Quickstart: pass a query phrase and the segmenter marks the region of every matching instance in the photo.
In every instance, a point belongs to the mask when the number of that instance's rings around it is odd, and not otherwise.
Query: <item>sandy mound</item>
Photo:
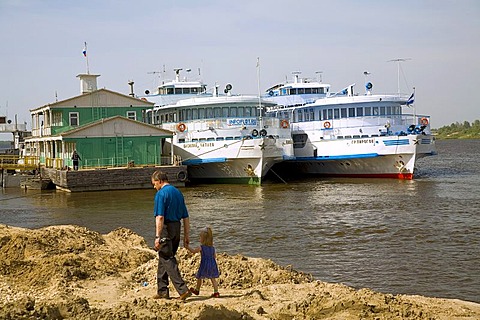
[[[480,305],[464,301],[377,293],[367,289],[356,290],[339,284],[331,284],[313,280],[310,275],[298,272],[288,267],[279,266],[268,260],[218,254],[218,262],[222,273],[219,279],[221,298],[217,299],[208,298],[213,289],[205,284],[199,296],[190,297],[186,302],[178,302],[174,299],[161,301],[150,299],[156,293],[156,254],[147,244],[144,239],[127,229],[120,228],[104,235],[76,226],[55,226],[34,230],[10,227],[0,224],[0,319],[236,319],[448,319],[480,319]],[[180,249],[177,257],[185,279],[192,287],[195,282],[194,276],[199,264],[199,255],[190,255],[185,249]]]

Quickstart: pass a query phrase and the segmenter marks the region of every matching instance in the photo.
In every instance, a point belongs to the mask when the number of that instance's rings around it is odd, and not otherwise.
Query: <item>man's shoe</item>
[[[158,293],[152,297],[154,298],[152,299],[170,299],[169,294],[167,293]]]
[[[199,290],[198,290],[194,288],[190,288],[189,291],[194,294],[197,295],[199,295]]]
[[[186,292],[180,295],[177,299],[177,300],[181,300],[183,301],[190,297],[192,294],[188,289]]]

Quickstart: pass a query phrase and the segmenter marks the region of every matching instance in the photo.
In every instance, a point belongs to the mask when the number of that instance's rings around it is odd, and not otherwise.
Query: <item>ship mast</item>
[[[390,62],[397,62],[397,93],[400,94],[400,67],[401,69],[400,63],[403,62],[408,61],[406,60],[411,60],[411,58],[396,58],[398,59],[394,59],[387,61]]]

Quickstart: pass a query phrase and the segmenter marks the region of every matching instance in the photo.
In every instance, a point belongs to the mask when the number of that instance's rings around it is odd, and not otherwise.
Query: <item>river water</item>
[[[381,292],[399,294],[412,294],[459,299],[480,302],[480,140],[449,140],[436,142],[439,155],[418,160],[416,179],[411,181],[380,179],[310,179],[285,183],[269,182],[260,187],[237,185],[199,185],[183,188],[191,219],[193,245],[198,244],[197,235],[200,229],[209,224],[213,229],[217,251],[270,259],[282,265],[291,265],[294,269],[312,274],[318,280],[341,283],[357,288],[367,287]],[[66,193],[58,191],[42,191],[8,188],[0,192],[0,223],[21,227],[36,228],[50,225],[71,224],[81,225],[102,233],[107,233],[118,227],[127,227],[153,243],[154,223],[152,211],[155,189],[128,191]]]

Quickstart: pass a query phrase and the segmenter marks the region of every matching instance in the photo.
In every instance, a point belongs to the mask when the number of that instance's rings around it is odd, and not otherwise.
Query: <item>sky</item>
[[[217,84],[222,88],[231,82],[235,94],[256,94],[279,82],[292,79],[292,72],[299,71],[304,78],[321,78],[336,91],[356,82],[356,92],[364,92],[365,71],[371,72],[367,80],[373,83],[373,93],[412,93],[415,86],[415,113],[431,116],[431,127],[437,128],[454,123],[480,119],[480,103],[475,94],[480,87],[480,1],[476,0],[337,0],[333,1],[313,0],[286,1],[282,0],[205,0],[201,1],[185,0],[87,0],[77,1],[55,0],[0,0],[0,115],[26,123],[29,130],[31,119],[29,110],[81,94],[77,75],[87,71],[87,60],[90,73],[99,74],[98,87],[126,94],[130,92],[128,81],[133,79],[135,93],[140,94],[155,87],[159,81],[173,78],[173,68],[191,68],[191,72],[182,74],[192,80],[201,78],[210,88]],[[84,42],[87,42],[87,58],[83,56]],[[405,59],[400,65],[394,59]]]

